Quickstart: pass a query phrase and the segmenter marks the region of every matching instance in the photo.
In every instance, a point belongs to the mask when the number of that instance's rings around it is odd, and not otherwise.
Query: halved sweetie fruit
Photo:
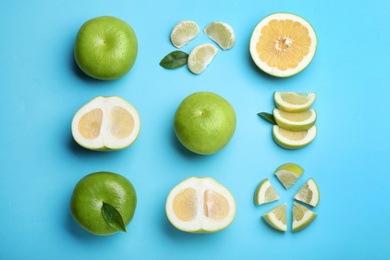
[[[317,39],[316,34],[313,28],[306,20],[299,16],[289,13],[276,13],[266,17],[259,22],[253,31],[250,41],[250,53],[254,62],[260,69],[269,74],[278,77],[288,77],[297,74],[308,66],[312,60],[316,51],[317,43]]]
[[[176,185],[169,193],[166,202],[166,215],[173,226],[182,231],[196,233],[205,233],[216,232],[226,228],[233,222],[236,212],[236,205],[234,197],[228,189],[211,177],[191,177]]]
[[[106,151],[123,149],[131,145],[138,137],[140,130],[140,118],[136,109],[127,101],[117,96],[111,96],[107,97],[99,96],[90,101],[79,109],[75,114],[73,118],[71,127],[74,140],[81,146],[91,150]]]

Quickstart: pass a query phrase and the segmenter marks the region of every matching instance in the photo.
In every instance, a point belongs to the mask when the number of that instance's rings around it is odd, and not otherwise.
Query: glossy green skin
[[[236,115],[234,110],[229,102],[217,94],[209,92],[198,92],[190,95],[182,101],[177,110],[174,119],[174,131],[178,139],[186,148],[195,153],[206,155],[212,154],[217,152],[227,145],[235,132],[236,122]]]
[[[135,211],[137,200],[135,189],[130,181],[124,177],[115,173],[105,172],[97,172],[88,175],[81,179],[77,184],[73,192],[70,205],[71,214],[77,223],[86,230],[96,235],[105,236],[113,234],[118,231],[106,223],[103,217],[101,210],[103,202],[107,203],[116,208],[120,213],[126,227],[131,221]]]
[[[112,80],[117,79],[125,75],[133,66],[137,57],[138,47],[137,37],[133,29],[125,22],[115,17],[109,16],[102,16],[90,20],[83,24],[78,33],[74,48],[74,55],[76,62],[82,71],[91,77],[103,80]]]

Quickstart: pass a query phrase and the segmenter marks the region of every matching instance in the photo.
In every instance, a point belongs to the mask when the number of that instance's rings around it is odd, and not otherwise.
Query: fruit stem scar
[[[289,47],[291,47],[292,43],[292,40],[289,38],[285,36],[283,37],[279,37],[275,42],[275,47],[277,51],[282,51],[286,52]]]

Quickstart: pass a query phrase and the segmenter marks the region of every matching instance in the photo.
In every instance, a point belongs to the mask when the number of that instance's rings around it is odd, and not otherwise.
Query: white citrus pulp
[[[204,33],[212,40],[220,46],[222,50],[227,50],[233,47],[235,43],[236,38],[235,35],[233,28],[228,24],[224,22],[212,22],[204,29]]]
[[[213,44],[205,43],[207,44],[202,44],[197,46],[190,52],[187,63],[188,67],[191,72],[195,74],[199,74],[203,72],[213,59],[218,52],[218,49]]]
[[[186,44],[198,35],[200,30],[199,29],[198,25],[193,21],[189,20],[183,20],[176,24],[172,30],[170,37],[172,43],[175,47],[180,48]]]
[[[315,181],[311,178],[304,184],[303,184],[294,197],[297,200],[307,204],[313,207],[317,206],[320,200],[320,194],[319,189]]]
[[[169,220],[177,229],[188,232],[201,233],[215,232],[223,229],[230,225],[235,218],[236,208],[235,200],[232,194],[226,188],[211,177],[197,178],[199,177],[190,177],[177,185],[172,189],[168,195],[166,202],[166,213]]]
[[[123,99],[117,96],[112,96],[108,97],[98,96],[86,104],[77,111],[73,118],[72,125],[72,134],[74,139],[79,145],[92,150],[118,150],[126,148],[130,145],[137,139],[140,129],[140,118],[136,109],[129,103]]]
[[[263,71],[271,75],[279,77],[288,77],[296,74],[306,68],[313,58],[316,50],[317,40],[315,32],[311,25],[304,19],[296,15],[288,13],[276,13],[266,17],[257,24],[252,34],[250,41],[250,53],[255,64]]]

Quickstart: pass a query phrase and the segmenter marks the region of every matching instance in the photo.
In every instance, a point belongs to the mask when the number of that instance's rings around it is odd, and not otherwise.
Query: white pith
[[[77,143],[84,147],[95,150],[102,149],[122,149],[128,146],[134,142],[138,136],[140,129],[140,118],[137,111],[130,103],[119,97],[115,96],[107,97],[99,96],[90,101],[78,110],[74,116],[72,122],[72,134]],[[128,111],[132,115],[134,122],[134,127],[130,135],[122,139],[118,139],[111,135],[110,130],[110,113],[113,108],[118,106],[121,107]],[[101,109],[103,113],[102,124],[101,123],[100,133],[98,137],[94,139],[85,138],[78,130],[79,122],[83,115],[95,109]]]
[[[210,177],[200,178],[194,177],[190,177],[177,185],[172,189],[168,195],[166,203],[166,213],[169,220],[175,227],[181,230],[189,232],[214,232],[225,228],[231,224],[235,217],[236,209],[236,205],[234,197],[226,188]],[[187,221],[183,221],[176,216],[173,209],[173,201],[177,195],[187,188],[192,188],[196,189],[197,203],[197,215],[193,220]],[[218,193],[226,198],[229,204],[229,213],[225,218],[219,221],[215,221],[209,218],[205,215],[203,202],[204,200],[204,192],[208,189]]]

